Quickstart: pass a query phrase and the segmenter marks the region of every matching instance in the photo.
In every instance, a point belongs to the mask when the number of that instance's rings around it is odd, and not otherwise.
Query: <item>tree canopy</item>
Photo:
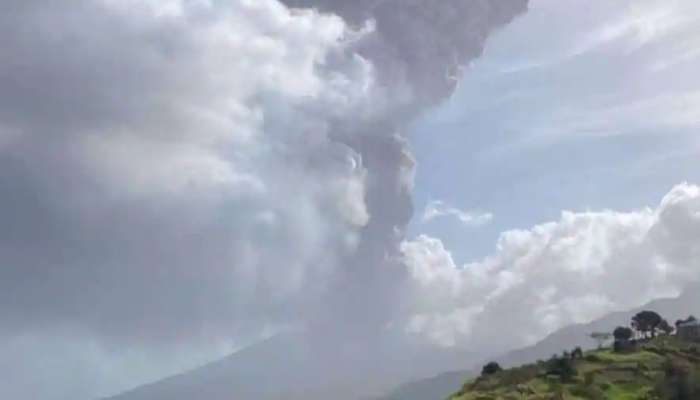
[[[667,335],[670,335],[674,330],[674,328],[669,324],[667,320],[663,319],[658,328],[658,330],[663,333]]]
[[[628,340],[632,338],[633,334],[633,332],[631,328],[625,327],[619,326],[621,327],[617,327],[614,331],[613,334],[616,340]]]
[[[656,312],[646,310],[648,311],[642,311],[635,315],[632,319],[631,326],[645,336],[655,336],[656,329],[662,324],[663,318]]]
[[[502,370],[501,366],[496,362],[489,362],[489,363],[483,366],[481,374],[483,376],[487,376],[492,375]]]

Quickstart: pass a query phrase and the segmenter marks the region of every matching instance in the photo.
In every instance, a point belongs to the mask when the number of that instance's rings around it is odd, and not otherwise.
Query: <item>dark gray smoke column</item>
[[[449,96],[455,87],[460,75],[460,67],[479,56],[490,33],[508,22],[527,9],[528,0],[445,0],[437,1],[415,0],[281,0],[291,7],[314,7],[321,11],[337,13],[352,25],[360,26],[371,20],[376,24],[375,33],[359,45],[359,53],[370,60],[378,70],[380,83],[396,96],[401,96],[401,92],[409,90],[412,97],[399,102],[413,111],[435,103]]]
[[[496,29],[502,26],[527,9],[528,0],[446,0],[436,1],[414,0],[281,0],[290,7],[313,7],[323,12],[335,13],[355,27],[372,26],[374,31],[362,39],[353,50],[371,62],[375,69],[379,89],[377,102],[382,110],[373,122],[359,124],[355,121],[340,121],[335,128],[335,136],[361,154],[368,172],[366,200],[371,219],[364,232],[359,250],[347,263],[337,280],[337,287],[329,306],[329,325],[345,320],[350,326],[341,326],[345,331],[351,327],[379,328],[400,309],[401,292],[405,271],[399,260],[398,246],[413,213],[411,201],[414,161],[401,136],[402,124],[422,111],[450,96],[457,85],[463,65],[481,54],[487,37]]]

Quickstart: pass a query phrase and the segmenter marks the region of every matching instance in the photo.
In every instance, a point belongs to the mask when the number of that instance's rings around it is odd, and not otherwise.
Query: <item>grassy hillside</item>
[[[451,396],[450,400],[624,400],[633,400],[700,399],[700,346],[680,341],[670,335],[655,339],[627,353],[616,353],[609,349],[586,352],[582,358],[567,362],[550,360],[498,372],[492,375],[481,377],[465,384],[459,392]],[[561,374],[561,364],[567,364],[567,373]]]
[[[503,366],[516,366],[531,362],[539,358],[545,358],[556,352],[579,345],[585,348],[589,348],[596,345],[589,337],[591,332],[606,332],[611,331],[617,326],[624,326],[628,324],[631,316],[643,310],[652,309],[667,317],[671,321],[693,314],[698,315],[700,311],[697,299],[697,294],[700,290],[700,286],[690,287],[680,297],[655,300],[635,309],[622,312],[612,313],[589,323],[572,325],[556,331],[541,341],[531,346],[506,353],[494,358]],[[374,400],[443,400],[468,378],[477,376],[479,372],[473,360],[465,357],[465,364],[471,366],[455,372],[444,373],[434,377],[419,380],[404,384],[394,390],[389,394]]]

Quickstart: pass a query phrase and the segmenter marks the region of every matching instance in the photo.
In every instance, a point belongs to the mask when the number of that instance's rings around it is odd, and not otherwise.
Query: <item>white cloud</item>
[[[700,279],[700,187],[683,183],[667,194],[657,208],[625,213],[610,211],[574,213],[565,211],[559,220],[536,226],[528,230],[505,231],[500,237],[496,253],[478,262],[458,267],[440,240],[424,236],[403,243],[402,249],[413,278],[413,290],[407,299],[415,313],[406,327],[409,332],[423,335],[443,344],[459,344],[483,350],[500,351],[530,343],[561,327],[574,323],[589,321],[613,311],[631,308],[658,297],[677,294],[687,285]],[[508,335],[494,335],[494,332],[508,332]]]
[[[467,226],[482,226],[491,222],[493,218],[492,213],[483,213],[471,211],[464,211],[438,200],[434,200],[427,204],[421,219],[423,223],[426,223],[442,217],[451,217],[455,218],[463,224]]]

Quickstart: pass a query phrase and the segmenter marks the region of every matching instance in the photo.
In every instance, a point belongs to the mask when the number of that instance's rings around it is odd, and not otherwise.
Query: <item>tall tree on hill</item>
[[[632,318],[631,325],[635,330],[641,333],[643,337],[655,337],[656,333],[656,329],[662,324],[663,318],[657,313],[653,311],[641,311]]]

